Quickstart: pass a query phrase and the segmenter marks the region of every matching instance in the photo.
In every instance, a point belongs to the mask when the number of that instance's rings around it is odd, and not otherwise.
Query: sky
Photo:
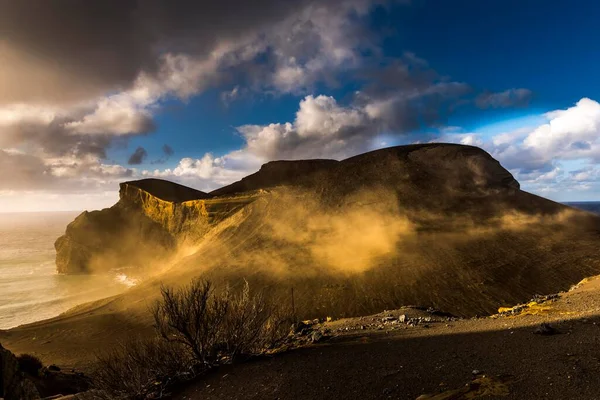
[[[0,208],[3,212],[99,209],[116,203],[119,182],[152,177],[171,180],[208,192],[257,171],[263,163],[277,159],[343,158],[383,147],[412,143],[441,142],[461,143],[482,147],[514,174],[524,190],[558,201],[600,201],[600,41],[600,3],[595,1],[523,0],[405,0],[297,0],[293,2],[269,0],[172,1],[162,0],[0,0]]]

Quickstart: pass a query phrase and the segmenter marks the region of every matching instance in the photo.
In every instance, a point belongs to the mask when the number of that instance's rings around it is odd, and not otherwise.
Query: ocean
[[[78,212],[65,212],[61,213],[28,213],[0,214],[0,329],[5,329],[28,323],[53,317],[79,304],[119,294],[133,284],[126,276],[117,274],[109,275],[62,275],[56,273],[54,241],[63,234],[68,223],[74,219]]]
[[[569,206],[598,214],[600,214],[600,202],[588,201],[586,202],[566,202],[565,204],[569,205]]]

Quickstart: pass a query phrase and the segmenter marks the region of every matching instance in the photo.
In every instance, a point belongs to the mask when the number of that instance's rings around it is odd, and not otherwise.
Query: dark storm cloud
[[[174,151],[172,147],[167,144],[162,145],[163,157],[161,157],[157,159],[150,162],[150,164],[156,165],[157,164],[163,164],[167,162],[174,153]]]
[[[113,165],[103,165],[92,161],[70,160],[66,159],[49,162],[37,156],[0,150],[0,190],[62,190],[74,192],[82,190],[87,190],[98,184],[97,179],[108,185],[133,176],[133,170]],[[84,177],[89,179],[73,179],[73,177]]]
[[[133,154],[129,157],[128,162],[129,165],[137,165],[142,164],[145,159],[148,155],[146,150],[143,147],[139,146],[141,147],[137,147]]]
[[[162,148],[164,154],[168,157],[172,156],[174,153],[174,151],[172,147],[167,144],[164,144]]]
[[[528,106],[533,94],[530,89],[518,88],[513,88],[505,91],[496,93],[490,92],[485,92],[476,97],[475,103],[478,107],[483,109],[490,108],[524,107]]]
[[[65,125],[69,123],[70,119],[56,118],[48,123],[44,123],[31,121],[22,121],[14,125],[4,127],[0,135],[0,148],[6,148],[24,146],[32,146],[43,150],[44,153],[51,156],[72,156],[83,157],[87,155],[92,155],[101,158],[106,158],[106,150],[115,139],[111,135],[99,134],[93,135],[73,134],[66,129]]]
[[[435,126],[443,121],[454,105],[473,90],[465,83],[448,80],[429,67],[426,62],[408,53],[400,59],[394,60],[386,67],[377,66],[371,67],[367,66],[357,73],[359,81],[365,85],[345,104],[330,96],[306,96],[300,103],[295,120],[285,124],[277,123],[266,125],[246,125],[237,128],[246,140],[245,152],[264,159],[336,158],[340,159],[370,150],[375,146],[382,146],[376,142],[380,134],[399,137],[408,135],[426,126]]]
[[[49,188],[54,182],[54,178],[50,173],[49,168],[45,165],[41,159],[27,154],[16,154],[0,150],[0,190],[8,189],[15,190],[26,190],[33,187],[40,188]]]
[[[417,57],[411,53],[406,53],[401,58],[393,60],[386,66],[367,67],[358,74],[358,78],[364,81],[365,85],[355,98],[355,103],[363,106],[368,105],[372,109],[376,108],[381,125],[380,130],[398,134],[406,134],[424,125],[433,125],[442,122],[451,109],[473,90],[467,83],[451,81],[437,73],[426,61]]]
[[[128,88],[140,71],[153,72],[157,70],[159,56],[166,52],[185,52],[201,58],[211,52],[218,42],[237,39],[284,18],[292,12],[300,10],[312,0],[288,2],[273,0],[246,1],[242,0],[203,1],[131,0],[82,1],[78,0],[0,0],[0,30],[3,36],[0,46],[5,61],[0,65],[0,103],[31,102],[70,102]],[[335,4],[337,0],[329,0],[325,4]]]

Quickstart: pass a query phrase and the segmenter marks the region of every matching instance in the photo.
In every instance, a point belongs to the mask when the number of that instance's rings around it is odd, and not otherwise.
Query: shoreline
[[[0,325],[0,331],[5,331],[40,322],[51,320],[87,304],[92,303],[123,294],[139,283],[135,278],[130,278],[126,275],[118,272],[102,274],[76,275],[63,274],[55,272],[48,277],[58,277],[62,282],[56,284],[59,288],[49,286],[45,290],[69,291],[71,286],[77,290],[71,293],[61,293],[43,298],[38,301],[24,300],[18,302],[8,303],[9,306],[4,318],[8,320],[15,320],[18,313],[22,310],[27,310],[26,318],[18,318],[23,322],[15,321],[17,325]],[[12,296],[18,296],[20,292],[16,292]],[[31,309],[37,309],[30,313]]]

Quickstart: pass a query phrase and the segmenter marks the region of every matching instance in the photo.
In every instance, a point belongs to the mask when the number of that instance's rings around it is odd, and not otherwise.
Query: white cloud
[[[261,92],[294,93],[305,91],[319,81],[331,82],[338,71],[358,67],[361,63],[359,50],[369,45],[367,36],[360,34],[360,24],[353,23],[357,17],[364,16],[375,2],[368,0],[343,1],[334,7],[330,5],[304,5],[281,19],[248,31],[242,36],[223,37],[197,53],[177,53],[167,48],[158,59],[156,71],[140,70],[130,86],[120,86],[120,90],[97,97],[97,90],[90,91],[92,97],[50,106],[42,102],[35,105],[3,103],[0,107],[0,126],[3,130],[0,140],[0,149],[13,148],[25,149],[31,156],[41,159],[44,166],[50,158],[67,157],[79,158],[79,164],[88,165],[85,158],[92,154],[97,161],[106,157],[106,151],[114,141],[122,141],[133,135],[146,134],[154,129],[153,116],[165,100],[175,98],[185,101],[208,88],[223,85],[231,77],[238,77],[250,88]],[[273,132],[266,130],[255,137],[257,155],[266,156],[277,152],[268,150],[269,133],[275,147],[281,140],[282,134],[273,134],[278,128],[273,125]],[[235,86],[224,94],[223,101],[232,102],[246,89],[236,82]],[[64,164],[53,168],[54,173],[64,177],[72,175],[81,169]],[[302,127],[305,121],[299,120],[300,128],[294,135],[310,134],[316,127]],[[352,116],[339,109],[338,119]],[[332,118],[328,123],[340,127],[343,123]],[[248,139],[252,141],[252,134],[248,132]],[[322,103],[316,107],[328,106]]]
[[[523,142],[524,147],[529,149],[533,152],[542,153],[551,158],[573,159],[580,158],[592,158],[600,161],[600,104],[588,98],[582,98],[576,105],[565,110],[559,110],[550,112],[545,115],[548,120],[546,124],[540,126],[528,135]]]
[[[513,173],[524,189],[538,193],[551,194],[558,199],[574,196],[578,193],[596,191],[600,193],[600,171],[596,163],[600,162],[600,103],[584,97],[573,106],[566,109],[552,111],[544,114],[545,122],[533,127],[518,128],[513,131],[498,133],[484,139],[484,135],[477,133],[465,133],[454,131],[443,134],[437,141],[446,141],[467,144],[474,144],[484,148]],[[583,169],[577,166],[584,165]]]
[[[190,158],[184,158],[180,160],[176,167],[162,170],[158,169],[152,171],[146,170],[141,172],[142,177],[155,177],[178,182],[182,184],[186,184],[205,191],[209,191],[241,179],[254,169],[257,169],[260,164],[255,164],[251,166],[251,160],[244,160],[245,164],[241,165],[237,163],[238,159],[236,151],[223,157],[215,157],[209,153],[205,154],[202,158],[198,159]]]
[[[266,161],[276,159],[320,158],[342,158],[359,152],[367,147],[378,132],[378,121],[370,117],[363,107],[351,106],[340,106],[333,97],[320,95],[320,96],[307,96],[301,101],[294,121],[285,123],[275,123],[263,126],[253,125],[240,126],[238,130],[246,140],[246,146],[245,151]]]

